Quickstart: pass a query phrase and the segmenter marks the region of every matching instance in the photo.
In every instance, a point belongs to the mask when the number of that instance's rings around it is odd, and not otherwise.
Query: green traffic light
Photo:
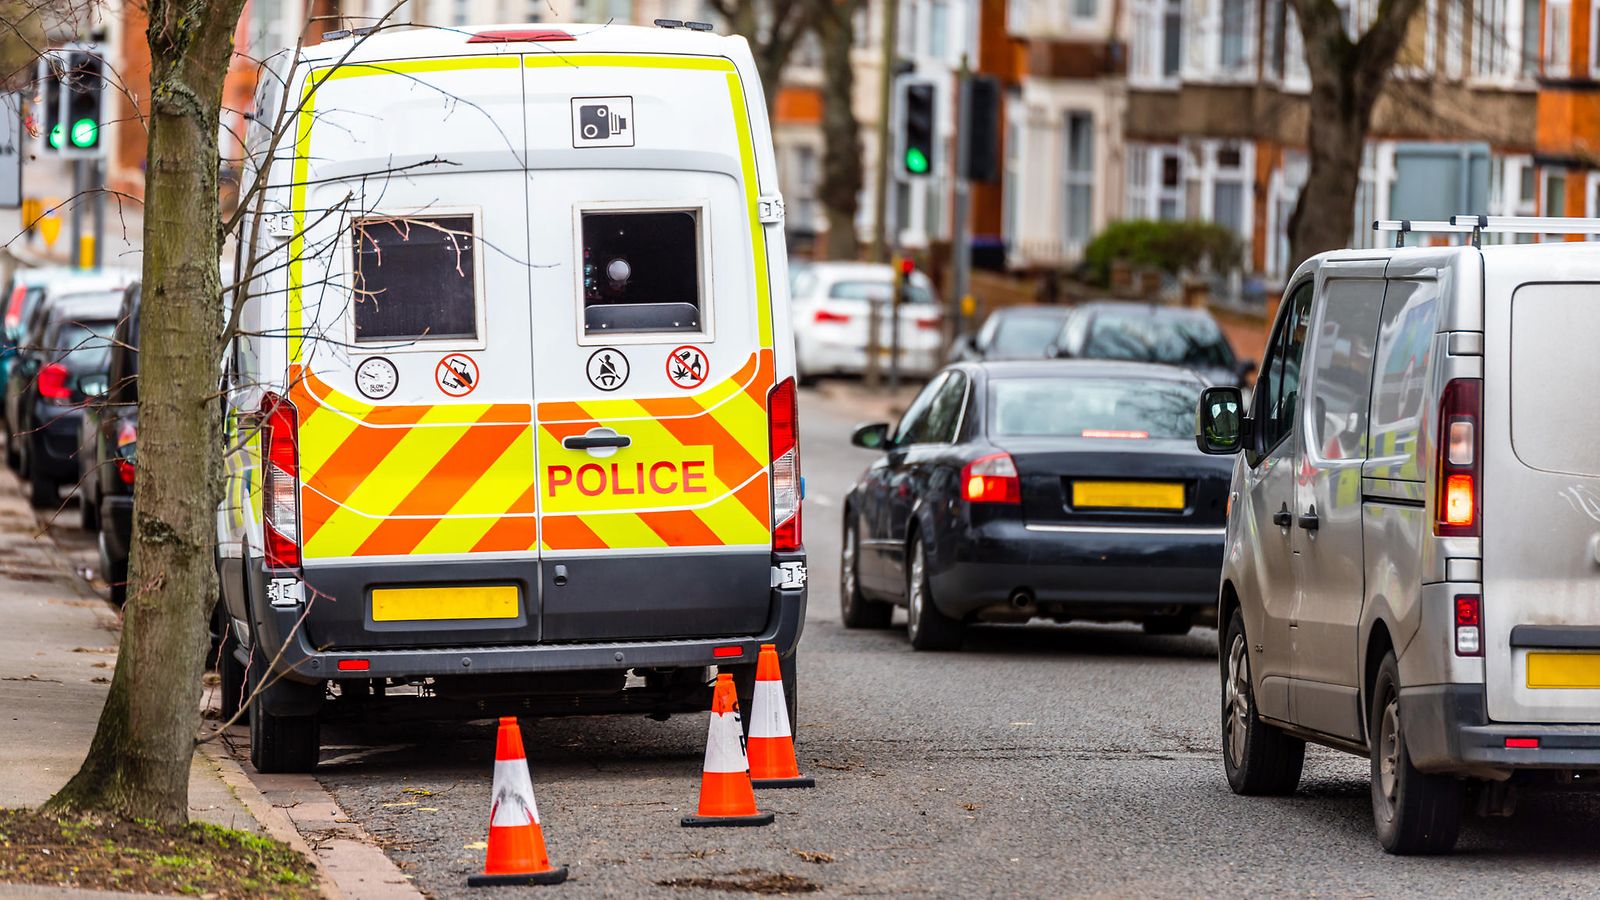
[[[93,146],[97,143],[98,135],[98,124],[94,119],[85,117],[73,122],[71,133],[71,138],[74,145],[80,148],[88,148]]]
[[[62,149],[64,138],[64,129],[62,124],[58,123],[51,128],[48,137],[48,141],[51,147],[58,149]]]
[[[908,171],[914,174],[925,174],[929,169],[929,162],[925,153],[919,148],[913,147],[907,149],[905,156],[905,166]]]

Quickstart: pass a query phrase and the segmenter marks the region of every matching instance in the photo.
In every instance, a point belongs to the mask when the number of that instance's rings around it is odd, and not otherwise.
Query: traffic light
[[[105,89],[105,62],[96,46],[79,46],[48,53],[40,61],[40,71],[44,150],[63,156],[78,157],[96,157],[104,155],[102,141],[103,109]]]
[[[900,131],[903,137],[902,165],[905,173],[914,176],[925,176],[930,174],[933,167],[935,140],[935,86],[930,82],[906,82],[901,109],[902,119]]]
[[[959,137],[965,144],[966,166],[963,175],[971,182],[996,183],[1000,177],[1000,128],[1001,94],[999,81],[991,76],[971,75],[963,83],[963,99],[967,110],[965,132]]]

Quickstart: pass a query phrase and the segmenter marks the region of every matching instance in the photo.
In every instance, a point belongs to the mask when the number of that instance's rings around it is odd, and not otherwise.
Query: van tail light
[[[1438,460],[1436,505],[1434,532],[1440,536],[1478,536],[1481,532],[1481,379],[1454,379],[1446,385],[1440,404],[1440,423],[1437,447]]]
[[[40,396],[47,400],[58,402],[70,400],[71,392],[68,386],[69,372],[62,363],[50,363],[39,370],[37,376],[37,385]]]
[[[130,486],[134,485],[136,478],[135,456],[137,440],[136,426],[128,421],[121,421],[118,426],[116,442],[117,450],[116,468],[120,479],[124,484]]]
[[[823,309],[818,309],[814,315],[814,324],[846,324],[852,321],[852,316],[848,314],[844,313],[835,312]]]
[[[800,470],[798,459],[798,416],[796,386],[793,378],[786,378],[768,392],[769,442],[771,457],[771,485],[773,549],[777,551],[796,551],[802,547]]]
[[[271,569],[298,568],[301,563],[299,531],[297,419],[297,412],[291,401],[269,392],[262,401],[261,435],[263,451],[263,511],[266,566]]]
[[[1458,595],[1454,598],[1455,650],[1457,656],[1474,657],[1483,656],[1481,595]]]
[[[1021,503],[1020,480],[1013,460],[1008,453],[1000,452],[982,457],[966,465],[961,472],[962,493],[965,500],[972,503],[995,503],[1016,504]]]

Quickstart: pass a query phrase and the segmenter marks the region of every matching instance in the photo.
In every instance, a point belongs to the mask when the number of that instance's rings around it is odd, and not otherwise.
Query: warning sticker
[[[459,353],[453,353],[442,358],[436,366],[436,382],[441,391],[451,397],[457,398],[466,396],[474,391],[479,381],[479,369],[477,363],[469,356]]]
[[[621,387],[628,379],[630,372],[630,365],[627,359],[621,352],[614,348],[607,347],[596,351],[590,357],[586,366],[586,375],[593,386],[603,391],[613,391]]]
[[[685,389],[697,388],[705,382],[709,373],[709,360],[704,351],[692,345],[684,345],[673,350],[667,357],[666,366],[668,377],[675,386]]]

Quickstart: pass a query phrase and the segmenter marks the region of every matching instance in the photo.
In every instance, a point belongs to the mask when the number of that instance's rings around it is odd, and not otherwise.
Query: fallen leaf
[[[96,676],[91,679],[91,683],[100,684],[106,684],[110,683],[110,678],[103,676]]]
[[[802,860],[811,863],[821,864],[834,862],[835,858],[831,855],[823,852],[794,850],[793,853]]]
[[[464,845],[463,844],[463,849],[472,850],[486,850],[488,846],[486,841],[480,841]]]

